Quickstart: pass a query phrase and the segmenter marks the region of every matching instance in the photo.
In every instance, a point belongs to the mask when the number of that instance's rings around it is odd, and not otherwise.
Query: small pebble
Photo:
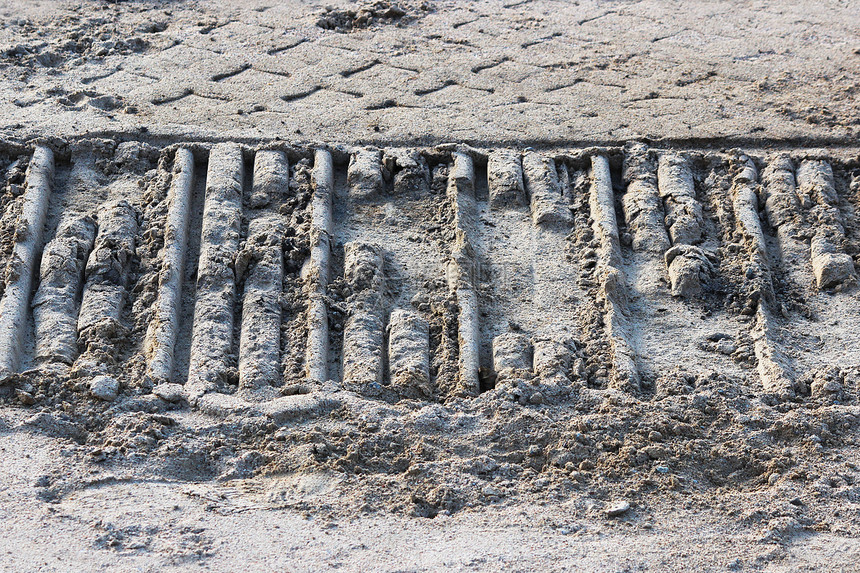
[[[489,497],[494,497],[498,498],[502,496],[502,492],[496,488],[491,485],[486,485],[482,490],[482,495]]]
[[[119,388],[119,382],[115,379],[108,376],[97,376],[90,382],[90,391],[93,396],[106,401],[113,401],[118,396]]]
[[[157,385],[153,390],[153,393],[160,398],[172,403],[180,402],[186,397],[184,388],[181,384],[165,383]]]
[[[733,354],[737,350],[737,346],[733,342],[726,340],[722,340],[716,345],[716,350],[722,354],[729,356]]]
[[[608,517],[616,517],[624,514],[630,510],[630,506],[628,502],[623,501],[615,504],[609,507],[606,512]]]
[[[35,400],[31,393],[21,390],[16,390],[16,395],[20,402],[24,405],[31,405],[35,403]]]

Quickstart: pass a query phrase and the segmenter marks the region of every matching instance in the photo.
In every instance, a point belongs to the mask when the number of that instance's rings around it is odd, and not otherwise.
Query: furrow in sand
[[[247,399],[256,400],[271,398],[281,378],[281,326],[282,316],[281,299],[284,277],[284,260],[283,251],[286,223],[276,210],[289,187],[289,164],[284,152],[265,150],[255,153],[253,184],[248,205],[258,210],[249,224],[245,246],[237,258],[237,277],[244,278],[244,288],[239,347],[239,393]]]
[[[679,267],[686,270],[678,264],[684,257],[677,256],[681,245],[672,246],[665,224],[663,203],[658,189],[657,164],[654,154],[643,144],[636,143],[626,145],[622,169],[622,177],[626,187],[621,203],[626,229],[630,236],[631,259],[628,265],[628,288],[633,296],[648,297],[650,303],[662,293],[664,277],[668,275],[671,280],[671,291],[673,295],[690,294],[690,286],[679,280]],[[692,268],[688,274],[696,281],[696,292],[701,291],[698,269]]]
[[[614,196],[608,160],[604,155],[593,155],[592,160],[591,183],[589,200],[594,232],[599,241],[597,275],[599,282],[598,299],[603,306],[605,327],[609,338],[612,358],[612,385],[617,388],[638,389],[640,384],[640,378],[636,363],[634,351],[631,345],[628,320],[624,313],[627,296],[625,278],[622,267],[619,235],[614,204]]]
[[[764,201],[764,210],[770,227],[775,230],[777,249],[782,268],[798,286],[802,287],[812,283],[809,248],[802,236],[804,224],[797,192],[794,164],[788,154],[780,154],[771,160],[762,173],[762,194]]]
[[[835,189],[832,168],[828,162],[817,160],[804,160],[797,169],[797,192],[802,206],[809,210],[810,223],[814,232],[811,240],[810,251],[812,268],[818,288],[822,289],[834,287],[855,276],[853,261],[850,255],[844,252],[845,231],[837,205],[838,197]]]
[[[521,158],[519,153],[508,149],[499,149],[489,153],[487,170],[488,174],[489,202],[491,210],[501,210],[520,207],[526,204],[524,180]]]
[[[351,200],[366,200],[377,196],[381,193],[384,184],[381,167],[381,151],[373,148],[359,148],[352,153],[348,167],[347,180]]]
[[[334,191],[333,163],[331,153],[323,149],[318,149],[315,153],[314,165],[312,175],[313,193],[312,200],[312,220],[310,234],[310,256],[303,269],[303,277],[308,298],[308,338],[306,350],[306,376],[311,381],[321,383],[328,380],[329,327],[325,297],[329,277],[332,233],[332,198]]]
[[[233,349],[234,309],[236,293],[236,277],[233,265],[239,246],[242,209],[242,192],[244,173],[242,151],[238,144],[225,143],[214,146],[210,152],[204,205],[193,324],[187,387],[192,402],[207,392],[214,390],[230,378]]]
[[[501,384],[507,381],[520,379],[529,376],[533,369],[533,350],[531,342],[525,334],[514,332],[507,332],[494,337],[492,345],[493,365],[497,378],[497,384]],[[538,361],[542,355],[538,351]],[[540,346],[546,346],[545,342]]]
[[[571,212],[563,198],[555,163],[551,157],[535,152],[526,152],[522,158],[522,169],[525,186],[530,196],[530,201],[533,224],[540,225],[571,224],[572,220]]]
[[[453,163],[449,176],[447,193],[454,206],[454,216],[455,236],[452,248],[452,257],[448,269],[448,287],[455,291],[459,307],[458,326],[459,355],[458,362],[458,392],[465,395],[476,395],[480,390],[480,357],[479,353],[480,329],[478,318],[478,300],[475,284],[475,259],[473,234],[477,224],[477,207],[475,195],[475,171],[472,157],[465,152],[457,151],[453,153]]]
[[[524,238],[532,239],[536,229],[530,215],[525,215],[524,209],[529,208],[520,152],[507,149],[495,149],[488,156],[487,170],[489,214],[491,224],[484,227],[488,235],[484,242],[488,245],[487,257],[499,271],[497,280],[493,281],[494,293],[492,299],[497,304],[515,297],[514,285],[533,285],[533,266],[520,263],[524,257],[517,257],[519,250],[533,252],[531,241]],[[504,319],[515,321],[518,328],[522,328],[521,317],[513,312],[505,318],[494,313],[490,318],[501,324],[488,332],[493,336],[491,345],[492,361],[496,387],[515,383],[519,380],[530,376],[532,371],[532,359],[531,342],[525,333],[509,332],[510,323]],[[525,304],[516,304],[516,311],[525,315],[531,314]],[[520,235],[513,234],[527,224],[528,232]],[[501,241],[512,241],[511,245]]]
[[[569,369],[572,353],[576,350],[575,331],[571,314],[561,307],[561,301],[575,300],[567,264],[542,264],[541,260],[565,261],[566,241],[573,222],[568,196],[570,180],[566,165],[545,155],[529,152],[522,156],[525,190],[530,199],[531,219],[532,224],[529,230],[529,240],[533,294],[534,313],[539,317],[532,332],[533,352],[531,346],[519,349],[533,366],[532,371],[544,386],[543,392],[548,395],[557,395],[570,385]],[[508,337],[493,342],[493,359],[504,349],[512,350],[517,344],[510,345],[516,338]],[[543,309],[556,307],[558,312],[547,314]],[[525,373],[520,368],[517,374],[521,376]]]
[[[33,311],[36,343],[35,358],[38,363],[60,362],[71,365],[78,356],[78,335],[77,324],[86,264],[93,247],[96,229],[95,221],[89,216],[74,214],[65,218],[59,225],[55,238],[47,244],[42,255],[39,286],[33,300]]]
[[[737,227],[743,238],[750,257],[750,267],[745,276],[755,284],[753,296],[759,299],[751,335],[758,364],[758,373],[765,391],[787,396],[793,394],[793,376],[789,367],[787,358],[777,342],[775,335],[777,326],[773,311],[775,305],[772,284],[772,277],[765,239],[758,213],[758,173],[753,161],[742,154],[736,161],[737,174],[733,177],[732,202]]]
[[[659,184],[666,186],[666,180],[659,181],[657,153],[641,144],[630,144],[625,147],[622,176],[627,186],[621,202],[629,241],[621,240],[628,297],[625,313],[629,318],[631,342],[636,351],[636,364],[644,386],[653,387],[659,392],[672,375],[700,358],[717,362],[722,369],[732,364],[702,343],[702,330],[721,330],[735,327],[710,302],[712,294],[721,284],[715,279],[719,263],[717,234],[708,217],[703,217],[704,227],[700,230],[701,242],[696,245],[680,243],[672,244],[665,225],[663,201],[659,193]],[[697,206],[700,200],[691,198],[694,190],[685,187],[685,196]],[[694,189],[704,200],[707,196],[704,190]],[[702,312],[703,307],[712,309],[706,314]],[[703,213],[711,214],[702,206]]]
[[[623,168],[623,176],[627,188],[622,200],[623,211],[627,227],[632,237],[632,247],[634,251],[645,253],[662,258],[664,253],[669,249],[670,243],[664,223],[664,210],[657,183],[656,169],[648,148],[643,144],[632,144],[625,149]]]
[[[251,220],[246,245],[239,257],[241,268],[237,268],[237,274],[245,277],[245,286],[242,311],[239,347],[239,391],[247,398],[259,399],[270,397],[281,376],[280,343],[281,309],[280,299],[284,274],[283,253],[284,223],[276,214]]]
[[[456,334],[444,340],[450,353],[441,350],[434,355],[437,360],[446,362],[441,389],[430,376],[430,324],[429,289],[440,286],[437,281],[448,260],[447,252],[440,261],[439,244],[419,238],[419,231],[442,209],[450,213],[431,192],[429,167],[426,158],[416,149],[385,149],[381,157],[372,149],[354,150],[346,181],[338,181],[334,213],[337,224],[335,239],[338,245],[343,245],[344,328],[341,340],[333,340],[335,346],[342,341],[341,371],[345,388],[367,395],[393,395],[421,399],[431,397],[437,389],[447,393],[456,387]],[[436,189],[443,193],[447,185],[448,169],[437,181]],[[421,358],[420,324],[424,326],[425,355]],[[386,319],[389,324],[388,354],[386,356],[385,329]],[[384,187],[380,176],[384,170],[387,176]]]
[[[275,211],[289,191],[289,162],[284,152],[275,150],[260,150],[255,153],[253,176],[253,183],[248,202],[250,209],[267,209],[271,211]]]
[[[0,304],[0,380],[17,371],[20,366],[25,329],[39,253],[43,240],[48,204],[50,199],[54,173],[54,156],[51,150],[43,146],[37,146],[29,164],[26,177],[26,187],[22,200],[21,212],[16,225],[13,251],[7,266],[5,278],[6,286]]]
[[[345,245],[344,274],[350,293],[347,302],[347,316],[344,328],[343,355],[343,381],[346,388],[368,394],[378,393],[382,379],[382,353],[384,326],[383,291],[384,287],[383,258],[382,250],[377,245],[361,242],[350,242]]]
[[[344,278],[349,290],[346,306],[346,319],[343,332],[342,359],[342,372],[344,388],[371,395],[380,393],[383,379],[383,363],[384,313],[383,300],[384,282],[382,249],[375,244],[359,241],[352,241],[344,244]],[[350,200],[368,200],[378,196],[382,192],[383,184],[381,165],[382,154],[378,149],[358,148],[351,155],[347,176],[347,185]]]
[[[387,148],[385,152],[385,160],[389,171],[394,171],[393,182],[393,193],[395,197],[406,197],[419,198],[426,197],[429,187],[431,175],[428,163],[424,155],[415,149]]]
[[[175,151],[172,180],[168,193],[168,210],[164,237],[163,257],[159,278],[159,283],[153,319],[148,328],[144,344],[145,353],[148,359],[147,374],[154,382],[168,382],[173,371],[176,342],[180,327],[180,310],[188,242],[191,198],[194,178],[194,157],[188,148],[180,148]]]
[[[702,209],[696,198],[692,172],[687,161],[682,155],[675,153],[666,153],[660,156],[658,167],[659,192],[664,202],[666,217],[666,224],[669,229],[669,234],[673,244],[698,244],[702,238],[703,224]]]
[[[93,249],[87,261],[85,272],[86,279],[77,323],[78,331],[78,342],[84,353],[76,363],[76,369],[82,373],[97,373],[103,365],[113,363],[117,354],[114,346],[128,334],[122,320],[122,313],[127,301],[131,266],[135,251],[138,228],[138,215],[136,209],[125,200],[113,200],[101,206],[98,213],[98,230],[96,234]]]
[[[388,354],[390,383],[404,396],[417,398],[432,394],[430,379],[429,332],[428,321],[415,312],[399,309],[395,309],[389,317],[389,335]]]
[[[665,221],[668,228],[672,246],[665,252],[664,259],[669,278],[672,295],[687,298],[701,294],[703,290],[703,278],[713,274],[717,256],[699,246],[704,238],[704,225],[702,205],[697,199],[692,172],[687,159],[679,153],[668,153],[660,156],[658,168],[658,190],[664,202],[666,217]]]

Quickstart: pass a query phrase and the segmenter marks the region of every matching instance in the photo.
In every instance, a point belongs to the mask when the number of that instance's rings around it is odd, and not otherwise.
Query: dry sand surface
[[[860,6],[855,2],[569,2],[537,1],[191,2],[0,2],[0,569],[11,571],[450,571],[854,571],[860,561],[860,282]]]

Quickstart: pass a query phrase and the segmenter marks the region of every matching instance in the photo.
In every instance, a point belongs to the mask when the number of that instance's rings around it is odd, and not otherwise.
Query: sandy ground
[[[405,17],[383,19],[345,33],[316,26],[327,6],[336,11],[350,8],[350,2],[268,2],[261,0],[218,6],[206,2],[156,3],[4,3],[0,33],[3,55],[2,113],[8,137],[132,132],[147,129],[151,134],[242,139],[278,137],[289,140],[405,142],[465,142],[575,145],[646,137],[655,140],[761,140],[849,142],[858,137],[858,25],[853,2],[820,2],[813,9],[791,2],[556,2],[550,1],[404,2]]]
[[[67,444],[42,436],[18,432],[0,435],[2,457],[2,539],[3,569],[10,571],[177,571],[192,570],[317,571],[322,570],[453,571],[689,571],[851,571],[860,555],[860,548],[853,538],[829,534],[801,534],[784,543],[762,543],[758,532],[731,524],[707,508],[690,510],[679,504],[656,518],[611,520],[584,515],[574,502],[481,508],[431,520],[390,515],[333,515],[325,511],[300,511],[247,495],[251,492],[291,487],[286,478],[232,482],[228,485],[186,483],[93,473],[90,485],[61,500],[45,501],[37,486],[41,477],[57,471],[57,460],[67,456]],[[297,485],[302,494],[316,499],[333,491],[325,475],[305,475]]]
[[[141,224],[128,274],[128,302],[110,373],[122,382],[114,404],[91,397],[88,368],[25,371],[3,387],[0,431],[0,569],[11,571],[323,571],[853,571],[860,556],[857,432],[860,427],[860,304],[856,277],[818,290],[806,258],[817,227],[840,230],[835,249],[856,266],[860,255],[860,99],[860,23],[855,2],[823,2],[813,8],[791,2],[515,2],[319,2],[4,2],[0,0],[0,129],[3,193],[0,250],[4,267],[11,254],[24,168],[35,143],[47,143],[56,155],[55,199],[47,211],[49,239],[69,211],[101,216],[107,199],[126,198]],[[242,142],[248,192],[255,151],[281,149],[290,162],[291,201],[246,210],[246,219],[280,213],[294,231],[293,256],[306,257],[313,148],[323,142],[334,149],[334,278],[327,290],[335,382],[313,389],[338,403],[287,421],[261,412],[205,415],[181,400],[156,398],[142,375],[141,342],[151,313],[176,143],[193,149],[196,162],[192,207],[201,212],[211,142]],[[431,321],[433,389],[403,396],[343,385],[341,332],[363,284],[346,276],[345,242],[370,241],[385,246],[386,305],[415,308]],[[481,365],[492,363],[492,339],[505,332],[526,332],[534,341],[563,340],[571,363],[546,367],[470,399],[456,394],[456,309],[443,285],[461,224],[448,203],[457,149],[475,159],[476,212],[466,227],[477,252]],[[631,140],[685,152],[700,205],[698,247],[719,258],[715,271],[702,267],[706,294],[692,301],[670,296],[663,255],[641,252],[623,192],[634,179],[625,166],[651,155],[623,145]],[[784,254],[788,239],[764,222],[764,250],[773,266],[757,260],[735,200],[746,160],[734,147],[744,147],[761,173],[786,151],[796,166],[823,158],[832,168],[834,201],[808,190],[816,218],[797,214],[803,263]],[[570,213],[563,232],[533,223],[528,204],[492,206],[488,153],[499,147],[546,150]],[[606,255],[591,226],[600,209],[587,199],[597,175],[586,146],[605,154],[621,233],[616,264],[630,297],[604,301]],[[355,201],[346,161],[364,144],[384,147],[385,188],[402,194],[377,204]],[[283,306],[291,328],[303,317],[299,269],[286,267],[284,285],[295,289]],[[625,389],[614,346],[630,344],[642,385]],[[428,170],[418,193],[398,178],[418,147]],[[182,339],[188,339],[195,294],[184,293]],[[613,308],[631,321],[617,332],[602,319]],[[189,249],[196,264],[202,222],[196,214]],[[288,364],[279,391],[301,382]],[[241,248],[254,260],[243,219]],[[787,372],[793,388],[778,387]]]

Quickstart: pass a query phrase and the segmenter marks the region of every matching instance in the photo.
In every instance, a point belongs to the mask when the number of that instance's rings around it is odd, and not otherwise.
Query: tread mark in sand
[[[653,314],[655,304],[692,314],[725,289],[747,298],[744,309],[719,311],[709,320],[751,340],[755,366],[764,391],[787,400],[806,393],[798,381],[804,370],[827,365],[786,352],[786,344],[803,334],[782,325],[787,312],[773,273],[786,273],[791,290],[852,305],[842,292],[857,283],[832,162],[796,153],[756,159],[739,151],[720,154],[655,150],[641,144],[562,155],[504,149],[483,152],[464,146],[428,150],[348,148],[348,166],[340,148],[251,149],[234,143],[176,145],[166,153],[163,242],[160,246],[151,316],[142,334],[129,330],[128,311],[143,228],[139,197],[110,191],[91,212],[69,210],[48,221],[54,182],[54,150],[40,145],[32,151],[23,194],[17,198],[18,222],[10,250],[0,311],[0,371],[5,381],[28,368],[70,368],[77,377],[123,376],[132,369],[113,354],[120,340],[132,339],[158,396],[167,385],[178,387],[190,404],[207,413],[256,412],[281,421],[318,415],[350,400],[404,396],[432,399],[478,395],[490,385],[525,391],[522,381],[536,379],[560,389],[551,399],[574,396],[576,384],[595,378],[588,354],[593,346],[610,388],[638,394],[665,370],[668,361],[648,355],[647,335],[661,324]],[[306,238],[307,249],[298,279],[306,307],[301,315],[305,330],[303,382],[297,387],[284,370],[290,346],[282,344],[288,237]],[[372,233],[366,225],[400,209],[424,209],[434,170],[445,176],[442,192],[451,216],[438,230],[441,249],[418,235],[400,245],[404,231],[382,225]],[[450,386],[437,384],[431,296],[448,297],[456,336],[456,352],[447,354],[457,378]],[[294,229],[289,223],[299,183],[291,177],[310,164],[308,225]],[[202,217],[194,212],[195,157],[208,157]],[[192,335],[187,375],[176,379],[178,338],[190,326]],[[586,238],[576,248],[589,278],[577,282],[569,245],[577,232]],[[194,276],[192,242],[197,232],[201,238],[194,285],[183,278]],[[188,317],[183,290],[193,290],[193,320]],[[557,316],[546,316],[547,305],[558,306]],[[715,215],[713,200],[726,202]],[[436,279],[446,286],[433,295]],[[720,192],[716,172],[727,182]],[[739,269],[738,276],[718,276]]]

